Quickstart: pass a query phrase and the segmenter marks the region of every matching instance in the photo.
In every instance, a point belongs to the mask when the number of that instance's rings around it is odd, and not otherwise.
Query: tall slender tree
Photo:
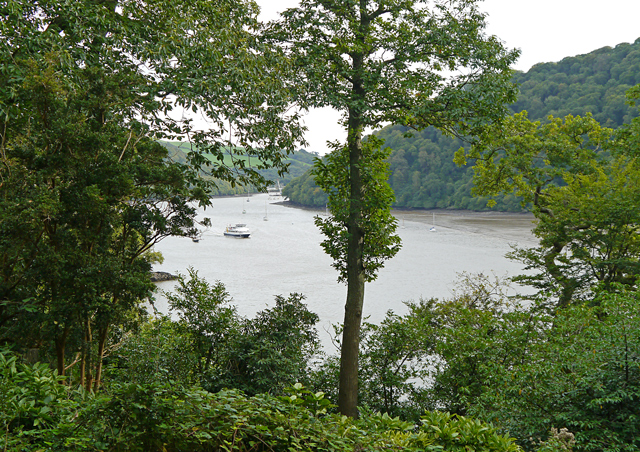
[[[342,346],[339,399],[340,412],[350,416],[357,416],[357,361],[365,282],[375,278],[375,272],[367,273],[367,253],[387,258],[392,256],[399,243],[392,236],[394,228],[389,227],[384,231],[390,235],[375,248],[376,237],[368,237],[368,228],[365,223],[371,221],[389,222],[389,215],[381,214],[370,218],[364,213],[369,188],[365,182],[364,171],[379,165],[369,159],[384,159],[384,152],[366,152],[363,137],[365,130],[390,122],[418,129],[431,125],[453,134],[476,134],[487,124],[502,117],[505,112],[505,104],[515,101],[516,90],[512,84],[510,67],[519,53],[507,50],[497,38],[485,33],[485,15],[478,10],[478,0],[302,0],[299,7],[285,11],[281,20],[273,26],[273,31],[297,64],[300,102],[305,107],[329,106],[343,113],[342,124],[348,132],[346,145],[335,144],[333,148],[345,153],[343,164],[348,166],[347,177],[335,179],[344,187],[335,187],[335,193],[346,193],[344,201],[349,213],[337,218],[336,228],[325,228],[333,241],[339,234],[345,239],[342,252],[332,254],[348,286]],[[388,213],[388,205],[381,201],[378,208]]]

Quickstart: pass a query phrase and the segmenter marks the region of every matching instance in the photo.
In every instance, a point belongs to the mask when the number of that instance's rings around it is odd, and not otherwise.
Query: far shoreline
[[[529,212],[476,211],[455,209],[411,209],[395,208],[391,212],[401,225],[403,221],[417,222],[430,227],[434,225],[436,229],[443,228],[512,239],[522,243],[523,236],[529,238],[525,241],[530,245],[536,245],[537,239],[532,232],[535,225],[535,216]],[[325,209],[300,205],[287,200],[275,203],[286,207],[323,213]]]

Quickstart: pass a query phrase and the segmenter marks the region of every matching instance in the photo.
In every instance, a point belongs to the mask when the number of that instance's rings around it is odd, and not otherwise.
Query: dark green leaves
[[[59,374],[64,374],[66,359],[80,352],[84,369],[94,368],[94,372],[80,372],[80,379],[100,378],[101,361],[111,326],[131,327],[140,319],[142,301],[151,296],[149,251],[156,242],[170,235],[194,235],[195,204],[207,205],[212,182],[201,177],[206,173],[226,182],[264,186],[267,181],[255,169],[271,167],[282,173],[286,168],[285,157],[302,137],[297,115],[288,111],[291,101],[287,63],[281,51],[264,45],[257,34],[256,7],[252,2],[187,0],[179,5],[168,0],[54,1],[8,0],[2,3],[0,30],[0,203],[0,302],[0,338],[17,335],[24,347],[55,343]],[[174,162],[157,140],[178,137],[195,143],[186,162]],[[182,110],[203,115],[208,125],[199,131]],[[37,311],[27,314],[19,307],[26,297],[36,300]],[[205,158],[203,152],[218,156],[230,149],[234,158],[227,161]]]
[[[328,238],[321,243],[326,253],[334,258],[334,266],[339,272],[338,280],[347,282],[346,258],[349,232],[347,225],[349,216],[357,209],[361,217],[358,226],[363,232],[364,239],[363,248],[363,269],[367,282],[375,279],[377,271],[384,265],[384,261],[394,256],[400,250],[400,238],[394,234],[397,226],[397,221],[390,213],[390,207],[394,199],[393,192],[386,181],[388,177],[388,166],[385,162],[390,148],[380,149],[381,142],[372,137],[363,144],[363,159],[359,169],[362,175],[363,191],[363,198],[359,200],[352,199],[349,192],[348,154],[346,148],[336,149],[323,160],[318,160],[313,171],[318,186],[330,195],[327,206],[332,215],[328,217],[316,216],[315,223]]]

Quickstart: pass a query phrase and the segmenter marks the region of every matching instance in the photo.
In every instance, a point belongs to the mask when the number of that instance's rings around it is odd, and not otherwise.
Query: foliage
[[[613,48],[606,47],[580,56],[568,57],[557,63],[543,63],[535,65],[526,73],[516,72],[513,79],[519,86],[518,100],[510,107],[516,113],[527,111],[531,121],[546,121],[549,115],[560,117],[571,115],[584,117],[591,114],[595,120],[603,126],[614,128],[626,127],[638,114],[632,105],[625,105],[625,94],[636,82],[640,57],[640,41],[630,44],[621,44]],[[387,126],[374,134],[385,140],[385,145],[391,148],[389,181],[396,198],[394,206],[401,208],[449,208],[473,210],[486,210],[489,197],[472,194],[472,159],[468,167],[457,167],[452,163],[451,155],[464,144],[461,140],[444,135],[433,127],[410,133],[410,129],[397,123]],[[320,192],[310,183],[308,174],[293,186],[288,195],[292,201],[305,205],[323,207],[325,203]],[[508,192],[494,197],[497,203],[490,209],[504,211],[521,211],[521,199]]]
[[[536,450],[539,452],[551,452],[572,451],[572,449],[575,444],[575,436],[564,427],[559,430],[552,426],[548,440],[540,442],[540,446]]]
[[[194,230],[195,204],[207,204],[209,184],[200,177],[202,171],[230,183],[251,183],[260,187],[267,181],[255,170],[268,167],[286,170],[285,156],[302,137],[296,114],[289,113],[290,94],[285,83],[286,64],[280,51],[264,46],[257,37],[256,6],[250,2],[205,2],[189,0],[179,6],[164,0],[141,3],[134,0],[94,1],[6,0],[0,9],[0,144],[0,341],[17,342],[20,349],[39,348],[43,359],[56,360],[59,375],[70,371],[90,389],[100,386],[103,358],[109,347],[110,332],[132,328],[143,318],[141,303],[151,295],[149,249],[167,235],[191,235]],[[157,140],[189,136],[195,144],[184,163],[172,161]],[[199,113],[214,123],[209,131],[197,131],[191,121],[173,120],[175,107]],[[235,149],[230,168],[222,160],[223,149]],[[250,168],[239,155],[251,155],[254,162]],[[218,157],[213,162],[201,152]]]
[[[511,439],[498,435],[492,427],[472,420],[436,413],[426,414],[420,427],[385,415],[373,414],[356,421],[340,415],[325,414],[326,401],[321,393],[312,393],[299,384],[290,389],[288,396],[276,397],[265,395],[248,398],[235,391],[223,391],[213,394],[197,389],[188,389],[153,383],[116,386],[112,392],[85,401],[75,415],[46,430],[31,431],[29,435],[17,436],[5,433],[5,443],[18,450],[72,450],[153,451],[176,450],[211,451],[224,450],[247,451],[288,451],[297,450],[320,451],[369,450],[392,451],[453,451],[466,450],[470,447],[487,452],[514,452],[518,450]]]
[[[466,451],[470,450],[479,451],[502,450],[512,452],[517,452],[519,449],[511,438],[500,436],[493,427],[477,420],[447,413],[433,412],[427,414],[421,419],[422,425],[421,430],[426,432],[430,441],[442,447],[446,451]]]
[[[576,175],[589,173],[592,169],[592,163],[599,158],[598,151],[607,145],[612,133],[612,129],[602,128],[589,114],[585,118],[568,116],[562,119],[550,117],[548,123],[532,122],[528,120],[527,113],[523,112],[509,117],[501,124],[486,129],[472,148],[468,150],[460,149],[456,154],[456,164],[465,165],[467,157],[475,159],[474,172],[475,192],[488,195],[514,191],[523,198],[523,203],[531,203],[540,210],[549,209],[553,207],[547,200],[545,191]]]
[[[149,320],[141,325],[139,331],[134,334],[127,334],[118,346],[105,360],[105,385],[109,386],[119,382],[128,382],[141,384],[152,381],[162,384],[176,384],[188,386],[200,384],[201,377],[197,370],[202,364],[193,350],[193,344],[191,340],[178,323],[174,322],[167,316],[161,316]]]
[[[359,356],[359,401],[360,409],[383,413],[412,422],[419,422],[421,415],[427,410],[435,409],[435,405],[428,396],[425,384],[430,379],[429,358],[433,345],[431,334],[430,319],[414,316],[400,316],[389,310],[381,324],[373,324],[365,321],[362,326],[360,340],[361,348]],[[327,356],[314,370],[312,377],[313,386],[323,391],[329,400],[336,401],[338,392],[339,359],[335,356]],[[335,326],[336,347],[339,345],[340,326]]]
[[[238,334],[234,336],[223,351],[223,358],[218,364],[219,369],[211,374],[205,384],[206,388],[214,391],[224,388],[237,388],[250,395],[265,393],[279,394],[287,387],[297,382],[307,383],[309,370],[313,360],[319,354],[320,345],[315,327],[319,317],[307,309],[302,295],[293,293],[287,298],[276,296],[274,307],[259,312],[254,319],[247,319],[241,323]]]
[[[476,405],[470,409],[473,414],[492,419],[518,438],[544,439],[551,427],[562,425],[575,435],[575,450],[636,450],[640,447],[637,398],[640,394],[640,368],[638,364],[640,337],[638,293],[601,294],[597,308],[578,305],[559,311],[555,317],[540,315],[534,317],[536,328],[532,329],[525,359],[515,365],[507,366],[495,362],[485,364],[486,385],[483,395]]]
[[[498,361],[507,365],[522,358],[522,349],[527,345],[530,313],[517,302],[507,297],[508,285],[504,280],[483,275],[462,274],[453,298],[449,300],[423,299],[418,302],[405,302],[410,312],[401,316],[390,311],[379,325],[365,323],[361,331],[360,378],[360,402],[363,407],[417,422],[424,411],[439,409],[462,415],[467,414],[467,407],[482,394],[482,381],[480,368],[485,361]],[[326,393],[329,400],[335,400],[337,383],[337,359],[329,356],[314,374],[314,386]]]
[[[28,364],[23,363],[15,353],[3,348],[0,352],[0,426],[2,433],[0,444],[7,451],[10,444],[22,442],[21,438],[53,427],[63,420],[65,416],[74,409],[75,405],[69,398],[69,390],[63,383],[65,378],[60,376],[47,365],[42,363]]]
[[[384,141],[384,146],[389,146],[392,150],[389,160],[390,168],[390,176],[389,181],[396,197],[395,206],[409,208],[449,208],[471,210],[488,210],[487,197],[471,195],[473,170],[469,167],[459,167],[453,162],[452,155],[461,147],[467,147],[466,143],[459,138],[447,136],[433,127],[409,134],[406,127],[392,125],[384,128],[375,134]],[[492,209],[504,211],[518,211],[522,209],[519,199],[511,194],[497,197],[497,203]]]
[[[303,149],[300,149],[287,156],[284,162],[287,166],[287,173],[279,173],[277,168],[256,169],[256,171],[268,181],[279,181],[281,185],[287,184],[294,179],[300,177],[312,168],[315,155]],[[226,196],[253,192],[258,189],[253,186],[247,186],[232,184],[228,181],[220,179],[214,179],[214,186],[209,188],[211,196]],[[186,162],[188,153],[192,147],[190,143],[173,141],[161,141],[162,145],[167,148],[171,159],[181,162]],[[233,165],[233,154],[225,151],[222,162],[226,165]],[[252,167],[256,160],[256,156],[239,156],[248,166]],[[214,164],[219,160],[217,156],[213,154],[204,154],[204,156]],[[208,179],[210,178],[204,170],[201,174],[203,178]]]
[[[524,262],[528,269],[536,270],[535,274],[522,276],[517,279],[545,292],[553,304],[563,306],[592,296],[593,292],[606,287],[615,282],[633,286],[637,277],[639,251],[635,231],[638,220],[635,216],[640,200],[637,193],[639,169],[636,161],[619,153],[616,159],[597,151],[611,150],[613,145],[621,146],[620,134],[617,141],[612,141],[612,130],[600,127],[593,118],[567,117],[563,119],[550,118],[547,124],[529,121],[524,112],[507,119],[503,127],[490,129],[481,138],[480,142],[467,152],[460,150],[455,158],[462,164],[467,156],[477,159],[474,169],[477,192],[490,195],[514,191],[526,202],[531,204],[538,222],[533,234],[540,238],[539,246],[529,249],[517,249],[509,256]]]
[[[589,113],[603,126],[616,128],[628,123],[637,115],[637,111],[625,105],[625,91],[640,82],[638,71],[640,67],[640,39],[632,43],[621,43],[613,48],[604,47],[584,55],[570,56],[556,63],[542,63],[534,65],[527,73],[517,72],[514,77],[520,88],[518,100],[512,107],[514,112],[528,111],[532,120],[543,120],[550,115],[557,117],[572,116],[585,116]]]
[[[179,274],[175,293],[165,293],[171,312],[178,318],[177,328],[183,337],[188,338],[190,353],[197,359],[197,367],[196,372],[202,380],[211,367],[219,361],[221,355],[221,351],[230,338],[237,334],[239,320],[235,306],[230,306],[231,298],[223,284],[218,281],[213,286],[203,279],[199,278],[195,270],[188,268],[189,280]]]
[[[424,409],[437,408],[461,415],[469,414],[468,409],[482,393],[484,381],[483,366],[485,362],[497,362],[507,367],[522,359],[530,336],[530,313],[515,300],[507,296],[509,287],[505,281],[497,277],[463,274],[453,297],[447,300],[430,299],[407,303],[410,312],[402,317],[402,324],[414,327],[412,346],[421,352],[421,359],[412,364],[420,378],[416,383],[421,392],[414,392],[414,403]]]
[[[363,335],[361,400],[376,410],[384,410],[384,390],[397,394],[389,409],[409,419],[421,410],[439,409],[493,423],[500,431],[516,438],[527,450],[638,450],[638,406],[636,402],[640,392],[640,295],[621,285],[612,286],[609,293],[602,291],[593,305],[573,304],[553,314],[537,305],[526,306],[508,297],[504,282],[486,277],[463,275],[461,285],[451,300],[422,300],[417,303],[408,303],[409,311],[405,316],[389,315],[380,326]],[[317,388],[327,391],[329,399],[335,397],[335,358],[324,364],[318,375]],[[404,340],[406,348],[399,352],[395,346]],[[388,369],[398,369],[401,363],[408,367],[392,374]],[[567,428],[575,441],[572,445],[569,433],[555,437]],[[402,360],[410,352],[420,359]],[[368,337],[386,339],[379,342],[369,341]]]
[[[479,211],[492,209],[500,211],[522,211],[521,199],[512,194],[494,196],[496,204],[490,208],[487,204],[490,198],[486,196],[471,195],[473,171],[471,165],[463,167],[455,165],[451,156],[462,146],[467,146],[461,139],[448,136],[433,127],[429,127],[419,131],[411,131],[407,126],[389,125],[374,133],[375,136],[384,140],[384,147],[390,148],[388,181],[394,193],[395,199],[393,206],[397,208],[427,209],[440,208],[448,208]],[[324,208],[327,202],[327,194],[316,184],[311,169],[304,174],[293,179],[288,183],[283,192],[293,203],[308,206]]]
[[[613,146],[612,145],[614,152],[633,157],[637,157],[640,149],[640,118],[637,117],[632,120],[630,124],[626,124],[622,127],[616,130],[615,139]],[[639,98],[640,100],[640,84],[639,84],[627,90],[626,97],[628,105],[637,109],[640,107]]]
[[[223,284],[218,282],[212,285],[198,276],[196,271],[190,268],[188,278],[180,274],[175,292],[166,294],[170,309],[176,320],[161,316],[144,325],[140,334],[129,336],[109,360],[109,374],[114,381],[142,383],[149,380],[188,387],[197,384],[213,393],[228,388],[238,389],[249,395],[264,393],[281,394],[285,388],[298,382],[307,383],[312,361],[320,354],[320,346],[315,326],[319,317],[307,309],[302,295],[292,294],[288,297],[276,296],[274,306],[257,313],[254,318],[243,318],[239,316]]]
[[[638,239],[640,196],[640,166],[636,159],[619,157],[605,165],[593,165],[592,172],[566,179],[567,185],[547,190],[548,205],[553,206],[553,215],[538,215],[538,222],[533,233],[540,238],[540,246],[530,249],[517,249],[508,255],[526,264],[526,268],[535,270],[534,274],[518,276],[515,280],[534,286],[561,305],[582,300],[591,300],[597,292],[603,290],[610,291],[613,284],[620,282],[633,288],[640,273],[640,243]]]
[[[309,170],[302,175],[293,179],[286,185],[282,191],[282,193],[288,200],[294,204],[310,207],[319,207],[326,208],[328,201],[327,195],[317,184],[311,170]]]
[[[388,184],[384,182],[387,172],[387,166],[384,162],[388,152],[381,150],[379,140],[369,139],[362,146],[362,162],[359,167],[361,181],[364,188],[362,197],[357,202],[350,197],[349,172],[349,154],[346,148],[336,149],[323,160],[318,160],[313,172],[316,182],[324,191],[329,193],[327,206],[331,214],[329,217],[315,216],[315,223],[326,238],[321,244],[325,252],[333,258],[333,265],[339,273],[338,280],[345,283],[348,279],[348,268],[349,238],[351,234],[349,219],[354,209],[353,205],[357,203],[360,217],[358,225],[362,235],[362,271],[367,282],[374,280],[385,261],[393,257],[400,249],[400,239],[395,233],[398,221],[390,214],[390,206],[393,200],[393,194]]]

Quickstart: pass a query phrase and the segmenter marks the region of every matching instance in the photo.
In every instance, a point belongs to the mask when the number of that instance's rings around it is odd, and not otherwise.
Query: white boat
[[[237,224],[235,225],[231,225],[227,226],[224,232],[225,236],[241,238],[249,238],[250,234],[249,230],[246,226],[246,224]]]
[[[433,213],[432,222],[432,227],[428,230],[431,232],[436,232],[435,223],[435,213]]]
[[[280,200],[282,197],[282,188],[277,180],[276,185],[267,188],[268,198],[270,200]]]

